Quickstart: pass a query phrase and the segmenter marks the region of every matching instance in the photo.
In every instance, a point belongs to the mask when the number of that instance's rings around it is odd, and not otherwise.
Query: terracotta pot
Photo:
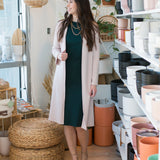
[[[139,159],[135,156],[137,155],[134,155],[134,160],[138,160]]]
[[[89,136],[88,146],[91,145],[92,145],[92,139],[93,133],[92,135],[93,131],[93,128],[89,128],[88,130]],[[80,146],[80,143],[77,136],[77,145]]]
[[[98,145],[99,146],[108,146],[113,145],[114,139],[113,133],[112,130],[112,126],[107,127],[103,127],[95,125],[94,130],[94,144]]]
[[[145,103],[145,94],[152,91],[156,90],[160,90],[160,85],[145,85],[147,86],[143,86],[141,89],[141,94],[144,105]]]
[[[118,22],[118,29],[127,29],[128,27],[128,19],[120,19],[119,17]]]
[[[148,160],[158,160],[158,154],[155,154],[150,156],[149,155]]]
[[[137,132],[136,136],[137,150],[138,155],[139,153],[139,143],[142,138],[147,137],[158,137],[159,135],[158,131],[156,130],[141,130]]]
[[[102,0],[102,4],[104,5],[108,5],[115,6],[115,0]]]
[[[137,149],[136,136],[137,132],[141,130],[152,129],[154,129],[153,125],[149,123],[140,123],[132,125],[132,137],[133,147],[136,151]]]
[[[140,159],[143,160],[147,160],[149,156],[154,155],[152,154],[156,154],[158,153],[158,149],[159,139],[158,137],[144,137],[146,138],[142,138],[140,141]]]
[[[130,11],[129,7],[128,6],[128,1],[126,0],[121,0],[121,5],[124,13],[129,13]]]
[[[95,125],[102,126],[112,126],[113,121],[114,123],[115,117],[115,106],[109,107],[103,108],[105,107],[99,107],[95,106],[95,113],[94,111],[95,117],[94,115],[95,119]]]
[[[136,118],[132,118],[131,121],[131,126],[135,124],[142,123],[149,123],[150,122],[147,117],[134,117]]]
[[[152,107],[152,117],[156,120],[160,121],[160,97],[157,97],[153,98],[151,103]]]

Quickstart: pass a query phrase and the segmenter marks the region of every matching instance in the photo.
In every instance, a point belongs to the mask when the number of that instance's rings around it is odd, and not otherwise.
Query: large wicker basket
[[[43,6],[48,3],[48,0],[24,0],[24,2],[25,4],[34,8],[38,8]]]
[[[103,40],[101,41],[106,41],[106,42],[110,41],[114,41],[115,39],[115,35],[117,39],[118,35],[118,26],[117,28],[118,24],[118,20],[114,17],[110,15],[106,15],[99,18],[100,23],[101,22],[107,22],[111,24],[113,24],[117,27],[114,28],[114,34],[110,35],[108,35],[108,32],[104,33],[100,33],[100,38]]]
[[[64,158],[64,145],[65,144],[61,143],[57,145],[49,148],[41,149],[27,149],[19,148],[12,146],[10,148],[9,159],[12,160],[63,160]]]
[[[28,119],[21,120],[13,124],[14,125],[9,128],[9,139],[12,144],[17,147],[36,149],[51,147],[58,144],[63,141],[64,135],[63,130],[63,126],[49,120],[45,118],[30,118]]]

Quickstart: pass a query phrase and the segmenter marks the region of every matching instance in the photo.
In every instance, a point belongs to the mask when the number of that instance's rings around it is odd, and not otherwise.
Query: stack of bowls
[[[120,79],[115,79],[117,80],[112,80],[111,83],[111,99],[117,102],[117,86],[120,86],[118,85],[123,84],[122,80]]]
[[[145,21],[146,22],[134,22],[134,45],[137,50],[142,52],[146,52],[148,49],[148,40],[149,26],[149,22]]]
[[[144,66],[128,66],[127,69],[127,81],[128,85],[133,86],[135,89],[136,85],[136,72],[137,70],[146,69],[146,67]]]
[[[125,31],[128,31],[127,27],[128,29],[128,19],[118,19],[118,39],[124,41],[125,41]]]

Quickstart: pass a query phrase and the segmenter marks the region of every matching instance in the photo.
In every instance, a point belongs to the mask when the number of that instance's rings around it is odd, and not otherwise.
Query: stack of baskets
[[[27,119],[19,121],[13,124],[14,125],[9,128],[9,139],[12,145],[11,144],[10,151],[10,160],[23,160],[21,159],[30,160],[63,160],[64,154],[64,144],[63,140],[64,140],[63,126],[56,123],[50,121],[45,118],[29,118],[31,119]]]

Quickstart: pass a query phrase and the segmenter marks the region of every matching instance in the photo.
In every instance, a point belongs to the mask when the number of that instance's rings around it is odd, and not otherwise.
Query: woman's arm
[[[60,60],[58,59],[58,55],[61,53],[60,44],[58,40],[58,33],[60,25],[61,22],[57,22],[59,23],[57,24],[55,29],[53,42],[52,53],[55,58],[55,63],[58,64],[59,64]]]

